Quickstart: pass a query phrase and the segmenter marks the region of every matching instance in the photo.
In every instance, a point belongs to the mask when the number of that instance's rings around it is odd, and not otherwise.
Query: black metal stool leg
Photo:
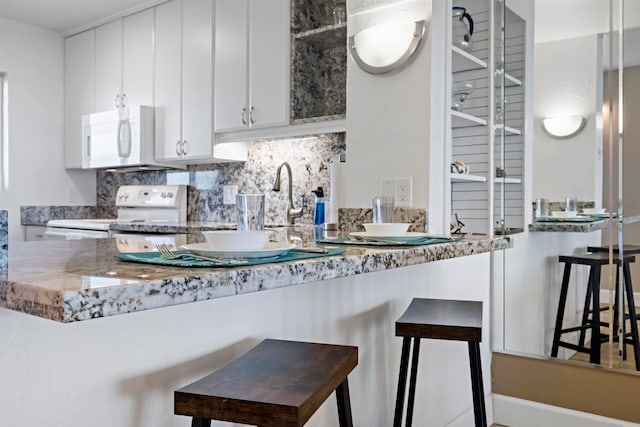
[[[406,427],[410,427],[412,424],[413,413],[415,398],[415,391],[417,379],[417,374],[419,358],[420,344],[420,338],[414,336],[413,341],[413,347],[411,369],[411,373],[409,387],[409,393],[408,397],[407,406]]]
[[[571,263],[566,262],[565,265],[558,308],[555,325],[553,342],[552,347],[551,353],[551,357],[557,357],[558,350],[561,333],[564,314],[567,296],[568,287],[571,269]]]
[[[591,271],[589,279],[589,290],[592,294],[592,298],[594,310],[592,315],[591,330],[590,363],[600,364],[601,358],[600,320],[599,299],[601,268],[598,264],[591,267]]]
[[[627,303],[629,314],[633,349],[634,353],[636,370],[640,371],[640,338],[638,328],[638,321],[633,294],[633,290],[629,266],[628,263],[624,263],[623,266],[625,289],[626,289]],[[624,334],[621,340],[625,340]]]
[[[479,342],[468,342],[470,363],[473,401],[475,425],[477,427],[486,427],[487,425],[483,383]]]
[[[406,388],[406,382],[408,369],[409,355],[411,341],[411,337],[404,337],[403,342],[400,365],[396,402],[393,427],[401,427],[404,405],[404,399]]]
[[[353,425],[349,390],[347,377],[338,387],[335,391],[336,395],[338,411],[339,423],[339,427],[352,427]]]

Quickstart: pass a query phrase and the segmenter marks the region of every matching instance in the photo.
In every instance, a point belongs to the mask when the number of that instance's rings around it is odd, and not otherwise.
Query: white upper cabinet
[[[117,20],[96,28],[95,33],[95,103],[94,112],[100,112],[110,110],[116,108],[115,99],[120,96],[122,89],[122,20]]]
[[[155,94],[156,116],[155,121],[156,151],[156,160],[188,160],[194,158],[207,158],[213,156],[212,117],[213,5],[212,0],[173,0],[156,7],[155,26],[156,32],[155,81]]]
[[[215,132],[224,132],[289,124],[290,39],[290,0],[216,0],[215,40]]]
[[[213,0],[183,0],[182,61],[182,134],[183,140],[188,150],[185,154],[190,157],[208,157],[212,155],[213,132],[213,30]]]
[[[154,90],[153,84],[154,62],[154,43],[155,9],[148,9],[123,18],[122,75],[122,95],[126,97],[127,105],[155,105],[153,96]]]
[[[288,124],[289,120],[290,90],[290,2],[281,0],[251,0],[250,19],[249,70],[250,106],[253,110],[251,117],[253,127]]]
[[[95,92],[95,112],[111,110],[122,105],[153,105],[153,95],[154,15],[153,9],[146,10],[100,26],[95,29],[95,77],[96,81]]]
[[[65,168],[82,168],[83,152],[81,119],[82,115],[93,113],[94,106],[94,94],[95,82],[94,31],[90,30],[65,38],[64,104],[65,114]]]

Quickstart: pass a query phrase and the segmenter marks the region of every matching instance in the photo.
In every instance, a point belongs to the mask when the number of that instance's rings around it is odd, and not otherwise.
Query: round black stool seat
[[[429,339],[468,341],[474,412],[475,426],[487,427],[479,344],[482,334],[482,302],[414,298],[405,312],[396,322],[396,336],[403,336],[403,342],[394,420],[394,427],[399,427],[402,423],[407,375],[411,343],[413,339],[413,350],[411,360],[411,374],[407,404],[406,426],[410,426],[412,422],[420,344],[420,340],[424,338]],[[426,420],[419,425],[428,425]]]
[[[559,262],[565,263],[561,290],[556,319],[551,353],[551,357],[557,357],[559,348],[562,347],[589,354],[590,363],[600,364],[601,359],[601,343],[607,340],[608,336],[601,333],[600,328],[603,324],[600,320],[600,289],[601,267],[610,263],[609,254],[603,251],[598,251],[581,255],[559,256]],[[563,328],[563,322],[571,270],[573,264],[590,266],[589,276],[581,325]],[[631,320],[631,339],[634,349],[636,368],[640,371],[640,344],[633,297],[628,300]],[[622,259],[614,252],[612,260],[615,265],[622,265],[624,273],[625,289],[632,291],[631,277],[628,273],[629,263],[635,262],[635,256],[625,253]],[[561,340],[562,334],[580,331],[578,345]],[[587,329],[591,331],[591,345],[587,348],[584,343]],[[592,303],[593,310],[589,309]],[[591,313],[591,319],[587,316]]]
[[[352,421],[347,376],[358,363],[358,347],[266,339],[242,356],[209,375],[176,391],[174,395],[174,414],[192,416],[192,427],[209,427],[212,419],[268,427],[302,427],[327,398],[335,391],[338,404],[338,420],[341,427],[352,427]]]

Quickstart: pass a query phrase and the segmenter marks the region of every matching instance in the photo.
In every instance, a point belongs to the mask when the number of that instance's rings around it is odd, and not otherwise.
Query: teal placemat
[[[265,258],[254,258],[238,260],[233,260],[216,262],[203,260],[199,260],[194,258],[184,258],[171,260],[163,257],[157,252],[142,252],[120,253],[115,256],[118,260],[133,262],[180,267],[233,267],[246,266],[293,261],[322,257],[339,255],[343,253],[345,249],[339,248],[327,248],[328,254],[300,252],[292,251],[278,256]],[[176,254],[187,254],[188,252],[183,250],[175,251]]]
[[[352,245],[381,246],[419,246],[454,242],[463,238],[461,237],[456,238],[438,237],[426,237],[408,241],[395,241],[391,238],[388,240],[379,239],[371,240],[360,238],[341,237],[339,238],[334,238],[318,240],[316,242],[320,243]]]

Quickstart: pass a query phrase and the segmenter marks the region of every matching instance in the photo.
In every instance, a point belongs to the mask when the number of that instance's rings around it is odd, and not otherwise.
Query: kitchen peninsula
[[[361,274],[509,248],[509,239],[477,239],[459,240],[444,244],[397,249],[377,248],[347,247],[343,255],[290,262],[228,268],[181,268],[125,262],[116,259],[117,249],[113,239],[69,241],[49,241],[19,244],[12,248],[7,281],[0,281],[0,306],[56,321],[71,322],[241,294]]]
[[[173,391],[211,372],[250,349],[264,338],[270,338],[357,345],[360,356],[358,366],[349,381],[355,425],[378,426],[391,424],[401,342],[394,334],[393,324],[413,297],[455,298],[484,301],[482,355],[484,373],[490,372],[490,253],[510,246],[510,240],[481,238],[436,245],[401,248],[346,247],[343,255],[248,267],[187,269],[116,261],[114,239],[71,241],[22,242],[11,246],[8,274],[0,280],[0,348],[0,409],[3,425],[77,425],[137,427],[142,425],[187,426],[191,420],[173,414]],[[423,402],[414,416],[434,421],[434,425],[448,425],[455,420],[465,423],[472,418],[467,354],[463,343],[440,342],[428,345],[426,366],[439,366],[435,372],[429,372],[429,381],[419,381],[417,392]],[[335,400],[331,397],[307,424],[312,427],[335,425]],[[490,393],[489,375],[485,375],[485,390]],[[447,383],[446,389],[432,385]]]

